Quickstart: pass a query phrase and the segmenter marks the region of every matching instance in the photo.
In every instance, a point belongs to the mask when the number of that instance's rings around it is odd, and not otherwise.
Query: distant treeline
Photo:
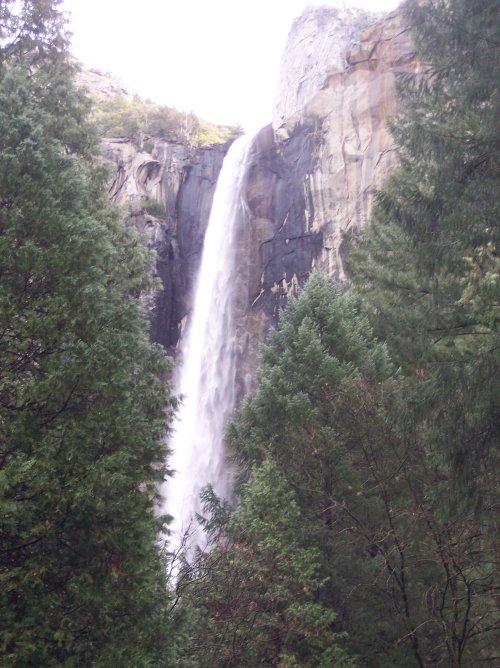
[[[94,119],[102,135],[108,137],[128,137],[139,143],[155,138],[168,141],[185,142],[195,146],[200,145],[209,145],[227,142],[242,133],[242,128],[217,125],[200,119],[193,113],[186,114],[172,107],[156,104],[150,101],[143,101],[136,95],[131,102],[121,95],[117,95],[114,99],[95,101]]]

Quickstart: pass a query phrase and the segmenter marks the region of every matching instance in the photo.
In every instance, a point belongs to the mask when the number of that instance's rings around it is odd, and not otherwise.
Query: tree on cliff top
[[[155,517],[158,484],[165,474],[164,424],[172,413],[173,401],[159,377],[169,368],[162,350],[148,343],[146,320],[137,296],[147,283],[148,258],[138,238],[121,224],[104,196],[104,173],[95,158],[94,132],[86,120],[88,105],[73,87],[61,17],[52,1],[2,2],[0,22],[0,606],[0,653],[2,666],[171,666],[164,564],[156,543],[165,527],[164,517]]]

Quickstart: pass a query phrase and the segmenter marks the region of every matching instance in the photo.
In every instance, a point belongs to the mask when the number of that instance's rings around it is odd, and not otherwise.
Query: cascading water
[[[243,217],[242,187],[250,138],[245,135],[234,142],[225,158],[218,181],[205,238],[191,321],[181,347],[182,363],[176,389],[183,399],[175,424],[170,446],[172,450],[170,465],[176,474],[166,484],[167,510],[174,518],[170,528],[172,532],[171,549],[178,548],[189,533],[189,544],[200,543],[194,514],[200,511],[199,494],[202,487],[210,483],[218,496],[227,497],[230,492],[231,480],[225,463],[223,439],[227,420],[235,404],[235,335],[232,304],[236,273],[235,248],[237,237],[237,224]]]

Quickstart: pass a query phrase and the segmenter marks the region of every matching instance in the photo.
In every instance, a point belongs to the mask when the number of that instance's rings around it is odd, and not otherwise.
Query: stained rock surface
[[[286,182],[289,189],[303,192],[304,210],[298,214],[303,219],[302,232],[322,235],[322,249],[310,260],[340,280],[346,278],[342,260],[342,234],[347,231],[359,232],[369,221],[374,195],[397,164],[397,152],[389,128],[390,119],[396,112],[396,75],[417,66],[415,50],[401,13],[397,10],[371,24],[373,17],[356,10],[343,10],[327,7],[310,7],[294,24],[289,37],[290,55],[287,48],[283,59],[282,78],[291,87],[294,74],[297,94],[292,105],[289,94],[286,108],[293,110],[302,98],[302,89],[308,89],[307,102],[299,109],[283,119],[283,107],[278,98],[273,125],[275,153],[283,159],[275,179]],[[315,51],[313,34],[306,41],[307,51],[302,62],[307,62],[309,70],[297,65],[297,42],[311,24],[322,26],[318,33],[319,49]],[[324,60],[327,54],[324,45],[329,35],[338,42],[329,65]],[[286,212],[288,226],[295,215],[291,209]],[[276,228],[281,229],[285,218],[273,221]],[[268,150],[262,160],[267,160]]]
[[[238,257],[240,271],[235,289],[241,392],[250,389],[258,362],[258,344],[264,340],[269,326],[276,323],[278,310],[317,265],[339,281],[345,281],[343,237],[346,232],[359,232],[369,221],[375,193],[398,163],[397,150],[389,131],[390,118],[396,114],[396,75],[418,67],[415,50],[401,11],[382,16],[336,6],[308,8],[292,25],[283,59],[272,123],[261,130],[254,141],[244,184],[245,219],[241,221]],[[195,149],[186,144],[147,139],[147,151],[125,137],[105,140],[105,155],[117,167],[110,189],[111,199],[129,210],[129,222],[139,229],[157,255],[157,273],[163,288],[148,297],[152,318],[152,338],[173,350],[192,305],[194,283],[218,175],[229,144]],[[159,203],[161,211],[150,204]]]
[[[309,7],[293,25],[283,59],[281,82],[272,125],[262,129],[255,140],[245,188],[248,219],[242,227],[242,245],[247,251],[241,258],[241,271],[247,275],[247,294],[241,297],[240,322],[242,378],[250,378],[258,363],[258,343],[264,340],[270,324],[276,324],[279,309],[306,279],[313,267],[320,267],[337,280],[346,281],[343,240],[346,232],[358,233],[369,222],[374,196],[398,162],[397,150],[389,129],[390,119],[397,113],[396,80],[398,73],[417,68],[417,58],[407,25],[398,10],[378,19],[359,10],[344,10],[334,7]]]
[[[294,114],[302,111],[307,104],[325,84],[329,75],[334,71],[343,71],[347,65],[346,56],[350,48],[359,44],[361,31],[369,25],[374,24],[377,18],[382,18],[382,14],[369,13],[360,9],[346,7],[342,1],[335,6],[308,6],[301,16],[295,20],[290,31],[282,63],[273,116],[273,127],[277,128]]]
[[[216,183],[228,145],[222,144],[196,149],[187,144],[148,139],[148,151],[127,138],[108,138],[103,141],[105,158],[115,165],[116,170],[109,188],[110,199],[126,209],[128,223],[136,228],[156,255],[156,277],[160,279],[157,288],[144,297],[151,321],[151,338],[171,351],[175,349],[192,302],[195,281]]]

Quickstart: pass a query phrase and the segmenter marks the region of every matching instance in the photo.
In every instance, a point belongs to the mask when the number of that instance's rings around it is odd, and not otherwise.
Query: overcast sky
[[[156,102],[174,106],[181,110],[194,112],[205,119],[222,124],[240,124],[247,129],[259,128],[270,122],[281,58],[287,35],[293,21],[308,4],[335,5],[334,0],[65,0],[62,8],[70,13],[74,54],[87,65],[109,71],[121,79],[126,88]],[[389,10],[399,5],[399,0],[351,0],[345,4],[377,11]]]

